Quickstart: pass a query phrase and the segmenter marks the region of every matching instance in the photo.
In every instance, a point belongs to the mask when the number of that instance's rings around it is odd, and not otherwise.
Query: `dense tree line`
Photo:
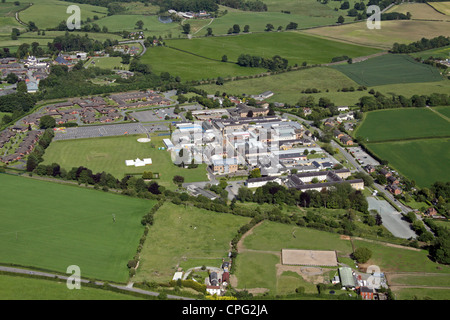
[[[189,11],[196,12],[203,11],[214,12],[218,11],[219,7],[216,0],[158,0],[154,2],[160,6],[162,12],[171,9],[184,12]]]
[[[271,71],[276,71],[283,70],[287,69],[288,65],[288,60],[283,58],[276,54],[273,58],[263,58],[259,56],[254,56],[247,54],[241,54],[238,58],[237,64],[244,67],[254,67],[265,68]]]
[[[31,153],[28,156],[26,166],[26,170],[30,172],[31,172],[36,169],[36,168],[43,160],[43,156],[45,152],[45,150],[50,144],[54,136],[54,131],[50,128],[46,129],[39,139],[38,142]],[[51,170],[55,170],[52,166]]]
[[[48,49],[49,53],[56,53],[62,51],[70,52],[73,51],[83,51],[85,52],[100,51],[112,46],[118,44],[118,41],[105,40],[103,43],[97,40],[93,40],[86,35],[82,36],[67,31],[64,36],[59,36],[55,37],[51,43],[48,43]]]
[[[407,44],[403,44],[395,43],[390,51],[390,52],[395,53],[410,53],[423,51],[427,50],[446,46],[450,45],[450,37],[439,36],[431,39],[423,38],[421,40]]]
[[[402,95],[393,95],[388,97],[384,95],[379,92],[375,92],[370,96],[364,96],[360,98],[357,104],[362,112],[373,111],[371,110],[394,108],[414,107],[418,107],[446,105],[450,105],[450,95],[446,94],[433,93],[429,95],[414,95],[409,98]]]
[[[259,0],[246,0],[248,1],[242,0],[216,0],[216,4],[217,2],[220,6],[221,5],[233,8],[245,11],[253,11],[260,12],[267,11],[267,5],[263,2]]]
[[[347,183],[338,184],[333,188],[319,192],[318,191],[310,190],[303,192],[293,188],[287,188],[274,182],[270,182],[265,185],[256,189],[254,193],[249,189],[245,187],[241,187],[238,192],[237,199],[243,202],[246,201],[256,202],[260,204],[266,203],[275,204],[299,205],[303,207],[324,207],[332,209],[351,209],[366,213],[368,212],[368,204],[363,194],[359,191],[354,189]]]

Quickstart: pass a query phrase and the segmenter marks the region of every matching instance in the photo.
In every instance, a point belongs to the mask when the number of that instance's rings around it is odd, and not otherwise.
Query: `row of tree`
[[[431,49],[438,48],[450,45],[450,37],[440,36],[431,39],[423,38],[421,40],[408,44],[404,44],[394,43],[392,48],[391,48],[390,52],[395,53],[410,53],[423,51]]]
[[[238,57],[237,64],[240,66],[247,67],[264,68],[273,71],[285,70],[288,66],[288,60],[277,55],[271,58],[264,58],[259,56],[255,56],[247,54],[242,54]]]

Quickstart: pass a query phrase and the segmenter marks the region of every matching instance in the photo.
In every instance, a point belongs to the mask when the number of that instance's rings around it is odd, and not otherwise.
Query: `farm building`
[[[347,267],[341,267],[337,270],[339,271],[339,276],[341,281],[342,287],[353,289],[356,287],[356,284],[354,276],[352,271],[351,268]]]

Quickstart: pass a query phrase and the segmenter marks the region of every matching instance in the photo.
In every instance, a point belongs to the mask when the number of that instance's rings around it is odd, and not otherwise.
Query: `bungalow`
[[[336,129],[334,131],[333,129],[333,134],[335,138],[339,139],[344,136],[346,135],[340,131]]]
[[[365,169],[368,173],[372,173],[375,172],[375,168],[371,165],[368,165],[364,167]]]

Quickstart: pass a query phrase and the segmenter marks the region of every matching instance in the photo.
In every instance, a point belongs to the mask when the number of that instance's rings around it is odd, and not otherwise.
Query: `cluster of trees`
[[[373,94],[370,96],[364,96],[360,98],[357,104],[362,112],[372,111],[372,110],[393,108],[412,107],[423,107],[427,106],[450,105],[450,95],[446,94],[433,93],[429,95],[414,95],[409,98],[402,95],[394,95],[387,97],[379,92],[374,92],[372,90],[368,92]]]
[[[26,170],[30,172],[36,169],[39,164],[43,161],[43,156],[45,152],[45,150],[50,144],[54,136],[54,131],[50,128],[46,129],[40,138],[33,151],[29,154],[26,165]],[[52,174],[54,169],[53,167],[52,167],[51,166]]]
[[[248,187],[241,187],[238,192],[237,199],[243,202],[245,201],[256,202],[260,204],[266,203],[277,204],[299,205],[303,207],[323,207],[333,209],[353,209],[364,213],[368,212],[368,204],[363,194],[359,191],[352,188],[349,184],[345,183],[338,184],[333,188],[319,192],[318,191],[310,190],[304,192],[291,188],[289,189],[274,182],[270,182],[265,185],[256,189],[254,193]]]
[[[171,9],[184,12],[188,11],[197,12],[201,11],[216,12],[219,8],[218,1],[214,0],[157,0],[153,2],[161,7],[161,12]]]
[[[67,31],[64,36],[59,36],[55,37],[51,43],[48,43],[48,49],[49,53],[56,53],[61,51],[65,51],[69,52],[74,51],[83,51],[87,52],[96,51],[100,51],[105,49],[113,45],[117,45],[118,41],[105,40],[103,43],[97,40],[93,40],[86,35],[82,36],[78,34],[71,33]]]
[[[410,53],[422,51],[446,46],[450,45],[450,37],[440,36],[431,39],[423,38],[421,40],[408,44],[404,44],[394,43],[392,48],[389,52],[396,53]]]
[[[237,64],[244,67],[254,67],[265,68],[271,71],[275,71],[284,70],[288,68],[288,60],[281,57],[278,54],[271,58],[263,58],[258,56],[254,56],[247,54],[241,54],[238,58]]]
[[[34,108],[37,101],[37,97],[27,93],[26,92],[18,92],[11,94],[0,96],[0,112],[10,113],[17,112],[22,114],[27,112]]]

